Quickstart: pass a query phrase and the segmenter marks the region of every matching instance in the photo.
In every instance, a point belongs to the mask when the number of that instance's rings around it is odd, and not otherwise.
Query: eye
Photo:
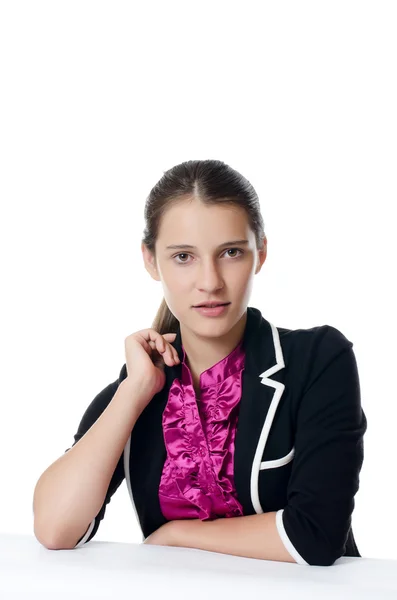
[[[231,249],[231,251],[236,250],[241,253],[240,254],[240,255],[237,256],[239,256],[243,253],[243,251],[237,248],[231,248],[227,250],[228,253]]]
[[[231,258],[234,259],[239,257],[244,254],[244,251],[242,249],[236,248],[231,248],[224,251],[227,252],[228,252],[237,250],[240,254],[239,253],[236,257],[232,256]],[[173,256],[173,258],[175,258],[183,256],[191,256],[190,254],[186,253],[180,253],[178,254]],[[176,261],[178,265],[179,264],[188,264],[187,261]]]

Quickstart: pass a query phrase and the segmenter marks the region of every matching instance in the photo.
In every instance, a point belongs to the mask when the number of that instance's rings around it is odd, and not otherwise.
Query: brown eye
[[[240,254],[237,256],[243,255],[244,253],[244,251],[243,251],[238,248],[231,248],[226,251],[226,252],[235,251],[239,252]],[[233,259],[236,255],[235,255],[232,257]]]
[[[190,256],[186,253],[180,253],[173,258],[176,258],[182,256]],[[181,264],[186,263],[186,261],[178,261],[180,260],[176,261],[179,262]]]

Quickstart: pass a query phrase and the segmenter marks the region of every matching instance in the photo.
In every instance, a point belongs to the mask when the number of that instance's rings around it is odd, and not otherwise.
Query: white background
[[[353,532],[363,557],[397,558],[396,467],[396,269],[397,5],[392,1],[327,1],[221,2],[13,1],[0,3],[1,316],[1,481],[0,532],[33,533],[32,492],[41,473],[71,445],[81,416],[95,395],[117,377],[124,361],[124,337],[151,324],[162,298],[161,283],[155,282],[144,268],[140,247],[145,199],[165,170],[187,159],[219,158],[245,175],[259,193],[268,242],[268,258],[256,280],[249,305],[260,309],[264,317],[279,327],[300,328],[329,324],[341,330],[353,343],[360,374],[362,405],[368,420],[360,485],[353,517]],[[95,539],[140,542],[141,536],[124,482],[113,497]]]

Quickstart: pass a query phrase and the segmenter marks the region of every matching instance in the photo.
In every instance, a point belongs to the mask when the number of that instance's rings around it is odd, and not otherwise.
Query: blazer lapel
[[[260,503],[258,484],[259,474],[264,465],[262,458],[278,405],[284,390],[284,384],[269,378],[275,373],[285,367],[279,336],[277,328],[263,317],[258,309],[248,306],[247,324],[244,336],[244,345],[246,353],[245,365],[242,382],[242,393],[235,442],[234,469],[234,478],[237,496],[243,507],[243,511],[245,515],[264,512]]]

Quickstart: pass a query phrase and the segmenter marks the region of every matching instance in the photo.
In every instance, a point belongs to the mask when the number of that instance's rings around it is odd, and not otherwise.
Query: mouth
[[[221,306],[225,306],[229,304],[230,304],[230,302],[226,302],[222,303],[218,302],[220,303],[203,303],[198,305],[192,306],[195,308],[215,308]]]
[[[209,303],[202,305],[195,306],[193,307],[201,316],[206,317],[210,317],[212,318],[219,317],[226,314],[231,303],[230,302],[226,303]],[[211,308],[210,304],[214,305]]]

